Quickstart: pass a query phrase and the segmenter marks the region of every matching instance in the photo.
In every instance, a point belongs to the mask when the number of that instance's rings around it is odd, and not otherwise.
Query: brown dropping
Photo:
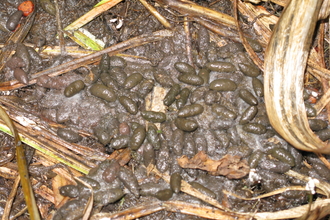
[[[6,66],[9,67],[9,68],[15,70],[13,69],[24,67],[25,65],[24,61],[19,57],[15,56],[13,56],[6,62]]]
[[[112,161],[111,161],[109,165],[104,171],[102,175],[102,179],[107,182],[110,183],[115,179],[118,177],[119,172],[120,168],[120,164],[116,161],[118,160],[114,160]]]
[[[225,155],[225,156],[218,160],[212,160],[206,155],[204,151],[199,151],[194,157],[190,159],[185,155],[184,155],[178,159],[178,164],[183,168],[199,169],[208,171],[209,174],[214,176],[221,175],[225,176],[230,179],[239,179],[245,177],[249,172],[249,167],[246,160],[241,160],[240,156]]]
[[[28,74],[23,70],[19,68],[16,68],[14,71],[14,75],[15,79],[19,81],[19,82],[24,84],[27,85],[29,81],[28,76]]]

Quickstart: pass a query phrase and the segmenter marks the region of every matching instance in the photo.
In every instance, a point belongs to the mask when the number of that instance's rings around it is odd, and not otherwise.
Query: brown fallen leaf
[[[218,160],[212,160],[206,155],[204,151],[199,151],[194,157],[190,159],[184,155],[180,158],[178,160],[179,165],[183,168],[188,168],[205,170],[209,172],[209,174],[216,176],[221,175],[225,176],[230,179],[239,179],[245,177],[249,172],[249,167],[246,160],[241,160],[240,156],[225,155],[224,157]]]

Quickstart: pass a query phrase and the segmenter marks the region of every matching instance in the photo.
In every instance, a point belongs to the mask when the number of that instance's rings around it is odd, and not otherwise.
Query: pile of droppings
[[[92,133],[108,154],[118,149],[131,148],[132,158],[126,167],[121,167],[116,160],[102,162],[87,175],[79,179],[92,186],[95,205],[103,206],[102,211],[107,212],[129,207],[146,202],[170,199],[200,204],[205,204],[200,200],[179,191],[181,180],[185,180],[202,192],[220,202],[226,200],[228,208],[239,212],[260,211],[278,211],[307,203],[307,192],[290,191],[260,200],[256,208],[255,201],[246,201],[224,194],[223,189],[243,197],[254,197],[287,186],[306,184],[283,174],[290,169],[321,180],[330,181],[330,176],[322,162],[315,155],[299,152],[275,133],[269,122],[263,99],[263,80],[262,73],[249,57],[240,43],[230,42],[220,47],[210,40],[209,31],[196,23],[190,27],[193,36],[192,51],[194,66],[188,64],[184,29],[178,26],[173,37],[125,51],[126,56],[113,56],[103,55],[99,64],[81,68],[53,78],[46,76],[39,77],[36,84],[20,96],[36,110],[41,118],[53,121],[67,126],[56,131],[59,137],[71,143],[86,143],[87,138],[79,135],[78,130]],[[18,43],[16,53],[7,64],[2,77],[3,81],[14,79],[27,84],[29,72],[36,72],[45,67],[55,66],[73,59],[69,55],[43,59],[32,48]],[[190,158],[202,151],[213,160],[218,160],[227,155],[238,156],[250,170],[242,177],[231,179],[225,176],[214,176],[204,170],[181,167],[177,160],[184,155]],[[129,13],[120,34],[109,37],[109,18],[117,13],[103,15],[105,21],[95,27],[103,26],[97,35],[111,45],[134,36],[162,29],[158,21],[141,12],[140,18],[135,11]],[[58,210],[53,219],[76,219],[81,217],[91,191],[79,181],[77,185],[66,185],[59,190],[62,195],[73,198]],[[36,22],[26,40],[40,47],[49,42],[56,42],[53,23],[43,35],[36,35],[36,31],[42,29],[41,24]],[[324,140],[330,139],[330,132],[327,121],[318,118],[309,120],[311,128]],[[153,163],[159,171],[171,175],[171,183],[169,184],[153,175],[147,175],[145,167]],[[307,115],[311,117],[315,116],[315,109],[306,102]],[[170,219],[185,219],[185,215],[173,213]],[[53,10],[44,6],[42,12],[52,17]],[[262,54],[262,47],[256,44],[253,49],[258,53]],[[137,10],[143,9],[139,3],[132,1]],[[147,219],[157,218],[157,213],[143,218]],[[303,159],[313,166],[312,170],[303,163]],[[305,101],[309,98],[310,92],[305,90]],[[120,11],[124,6],[119,6],[113,10]],[[118,203],[122,198],[126,198],[124,204]],[[67,19],[66,23],[70,23],[73,19]],[[139,55],[148,59],[138,59]],[[72,0],[68,4],[74,5]]]

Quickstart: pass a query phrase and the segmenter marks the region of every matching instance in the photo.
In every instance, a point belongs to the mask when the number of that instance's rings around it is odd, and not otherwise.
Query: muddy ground
[[[214,34],[196,22],[190,22],[191,45],[191,60],[187,55],[186,35],[181,17],[171,10],[157,7],[158,11],[169,20],[174,27],[174,36],[155,42],[129,49],[116,56],[102,56],[102,61],[50,78],[44,77],[37,80],[37,84],[1,93],[5,95],[18,97],[23,108],[44,121],[61,124],[66,128],[51,127],[50,129],[66,141],[89,147],[108,154],[121,149],[131,148],[131,160],[122,168],[117,161],[91,161],[101,166],[92,169],[90,173],[81,178],[93,186],[95,210],[99,212],[112,212],[138,205],[161,201],[172,200],[205,205],[203,201],[178,190],[178,181],[173,180],[174,187],[154,175],[147,175],[145,167],[152,163],[161,172],[194,184],[194,186],[230,209],[239,212],[272,212],[308,204],[307,191],[289,191],[255,201],[246,201],[224,194],[225,190],[243,197],[255,197],[287,186],[304,186],[306,183],[283,174],[291,169],[302,174],[328,182],[330,178],[327,168],[314,154],[298,151],[276,134],[269,122],[263,99],[262,73],[249,57],[241,43],[222,37],[214,38]],[[123,1],[84,27],[109,46],[143,34],[148,34],[165,28],[137,1]],[[59,46],[56,19],[51,9],[43,7],[38,1],[35,21],[23,43],[33,49],[41,49],[45,46]],[[54,219],[79,219],[91,192],[80,183],[60,188],[60,194],[74,198],[57,210],[51,202],[37,195],[37,203],[48,207],[48,217],[54,214]],[[213,162],[229,155],[236,156],[235,168],[228,168],[230,173],[213,173],[208,170],[186,168],[177,160],[184,155],[191,159],[202,150]],[[30,75],[39,71],[56,66],[74,59],[69,53],[65,55],[42,55],[30,52],[20,68]],[[64,28],[92,8],[98,2],[93,0],[59,0],[59,7],[62,26]],[[12,32],[6,30],[5,24],[22,0],[8,1],[0,1],[0,43],[4,44]],[[194,1],[218,11],[232,15],[232,5],[228,0],[213,1]],[[161,211],[139,219],[203,219],[199,217]],[[0,177],[1,194],[0,215],[3,211],[13,180]],[[314,132],[328,133],[328,124],[322,114],[310,122]],[[54,175],[51,170],[47,171],[47,179],[33,171],[44,168],[31,166],[31,176],[52,188],[51,182]],[[14,80],[15,67],[5,66],[0,75],[1,82]],[[13,216],[26,205],[21,194],[15,200],[11,215]],[[4,150],[10,146],[11,139],[2,133],[1,146]],[[313,94],[314,88],[306,88],[305,95],[308,106]],[[263,48],[255,42],[253,48],[262,59]],[[65,38],[65,46],[77,45],[71,39]],[[252,39],[257,39],[252,30],[245,30]],[[19,45],[16,50],[27,50],[24,45]],[[29,219],[26,212],[18,219]],[[311,105],[307,114],[313,116],[313,109]],[[81,131],[88,133],[89,137],[81,135]],[[17,53],[16,57],[25,56]],[[119,21],[124,23],[117,27]],[[281,13],[278,7],[275,12]],[[37,162],[32,158],[31,163]],[[227,160],[234,163],[234,159]]]

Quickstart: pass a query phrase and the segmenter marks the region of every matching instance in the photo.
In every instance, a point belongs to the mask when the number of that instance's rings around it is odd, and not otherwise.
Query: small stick
[[[263,63],[257,55],[253,50],[249,44],[244,36],[240,26],[239,23],[238,16],[238,12],[237,1],[239,0],[234,0],[234,16],[236,23],[237,29],[242,42],[247,52],[252,59],[255,64],[259,67],[259,69],[263,71],[264,69],[264,65]]]
[[[20,182],[20,176],[18,175],[15,180],[14,185],[13,183],[12,189],[9,196],[8,197],[3,213],[2,220],[8,220],[9,218],[9,216],[11,209],[13,201],[17,192],[17,189]]]
[[[199,5],[187,0],[157,0],[160,4],[165,5],[178,11],[183,14],[189,14],[189,16],[205,17],[228,26],[228,27],[236,29],[235,23],[235,19],[232,17],[226,14],[207,8]]]
[[[186,36],[186,52],[188,59],[188,63],[194,67],[195,67],[193,60],[193,58],[191,52],[191,41],[190,26],[188,20],[188,18],[186,17],[184,17],[184,29]]]
[[[61,22],[60,13],[59,9],[58,0],[54,0],[56,12],[57,28],[58,35],[59,37],[59,42],[61,53],[62,56],[66,55],[66,50],[65,46],[64,35],[62,31],[62,26]]]
[[[160,14],[156,9],[145,0],[139,0],[142,5],[158,20],[164,27],[168,29],[172,29],[173,28],[171,24],[167,21],[167,19]]]

